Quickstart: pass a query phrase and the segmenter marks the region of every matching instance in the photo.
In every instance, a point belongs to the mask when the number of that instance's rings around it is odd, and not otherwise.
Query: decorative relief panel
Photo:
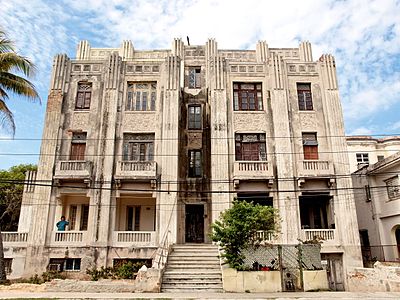
[[[241,132],[248,131],[257,131],[261,129],[261,127],[264,131],[268,126],[265,112],[263,113],[258,113],[251,112],[247,113],[234,113],[233,119],[234,121],[234,130],[237,131],[243,131]]]
[[[300,122],[302,130],[308,130],[315,131],[317,128],[317,117],[315,113],[300,113]]]
[[[315,75],[317,74],[316,69],[316,67],[314,63],[310,64],[295,64],[291,63],[293,64],[288,64],[288,73],[292,75],[295,73],[301,75]]]
[[[245,73],[253,73],[255,72],[260,73],[264,72],[264,66],[262,65],[231,65],[230,68],[230,72],[236,73],[234,72]]]
[[[144,113],[142,112],[138,113],[134,112],[136,113],[125,112],[123,120],[122,128],[124,132],[135,131],[145,132],[148,131],[155,131],[155,130],[157,126],[157,117],[155,113]]]
[[[80,111],[78,112],[74,112],[72,115],[71,128],[84,128],[88,126],[89,124],[89,112],[86,112]]]
[[[201,149],[202,147],[202,133],[200,132],[189,132],[187,133],[188,139],[188,148],[193,149]]]
[[[72,71],[73,72],[83,72],[87,73],[88,72],[101,72],[101,64],[82,64],[84,65],[78,64],[73,64]]]
[[[137,73],[141,74],[158,73],[159,71],[159,65],[133,65],[129,64],[131,65],[127,65],[126,70],[127,73]]]

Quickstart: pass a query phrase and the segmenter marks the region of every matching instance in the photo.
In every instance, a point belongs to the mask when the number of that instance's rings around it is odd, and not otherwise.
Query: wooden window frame
[[[85,159],[86,146],[86,142],[87,134],[85,133],[73,133],[72,139],[71,142],[71,146],[69,160],[71,160],[84,161]]]
[[[263,96],[262,83],[258,82],[233,82],[233,101],[234,111],[263,111]],[[254,88],[250,88],[251,85]]]
[[[318,146],[317,133],[313,132],[304,132],[303,134],[302,132],[303,148],[303,152],[304,160],[317,160],[319,159]]]
[[[156,111],[157,87],[157,82],[150,81],[148,82],[128,82],[127,87],[127,93],[125,107],[125,111]]]
[[[266,141],[264,133],[236,133],[235,136],[235,161],[267,161]]]
[[[369,164],[369,154],[367,153],[356,153],[356,156],[357,164]]]
[[[154,161],[154,134],[124,134],[123,149],[123,157],[122,157],[124,161]]]
[[[188,81],[188,87],[191,88],[201,88],[201,67],[191,67],[189,68]]]
[[[202,128],[202,114],[201,105],[189,105],[188,108],[188,129],[193,130],[201,130]],[[197,111],[198,109],[198,113]]]
[[[189,150],[188,155],[188,177],[191,178],[198,178],[202,177],[203,170],[202,165],[202,151],[200,150]]]
[[[298,107],[299,106],[299,111],[310,111],[314,110],[313,105],[312,95],[311,88],[311,83],[297,83]]]
[[[88,82],[80,82],[78,83],[77,94],[75,104],[75,110],[88,110],[90,109],[92,90],[92,83]]]

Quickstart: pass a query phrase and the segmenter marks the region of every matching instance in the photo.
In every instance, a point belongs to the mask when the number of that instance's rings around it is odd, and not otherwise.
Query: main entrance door
[[[204,243],[204,204],[186,204],[185,207],[185,243]]]

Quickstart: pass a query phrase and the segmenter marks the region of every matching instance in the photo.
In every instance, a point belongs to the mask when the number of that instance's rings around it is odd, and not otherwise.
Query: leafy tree
[[[35,67],[31,61],[24,57],[16,53],[13,43],[7,36],[4,31],[0,31],[0,126],[14,135],[15,131],[15,125],[13,115],[7,106],[5,101],[9,100],[9,93],[24,96],[33,101],[39,100],[39,97],[35,87],[30,81],[20,76],[15,74],[15,72],[20,73],[27,77],[31,76],[35,69]]]
[[[257,231],[277,232],[278,228],[277,223],[279,218],[277,210],[269,206],[264,206],[250,202],[234,200],[232,207],[221,214],[220,220],[215,221],[212,225],[212,230],[211,237],[214,242],[218,242],[224,251],[223,255],[231,267],[239,270],[243,269],[243,261],[244,257],[241,253],[241,251],[252,245],[260,244],[261,240],[257,235]]]
[[[3,245],[1,235],[1,231],[13,231],[17,230],[22,199],[23,191],[23,182],[25,179],[25,173],[29,170],[35,170],[38,168],[34,165],[28,164],[21,164],[10,168],[9,170],[0,170],[0,282],[6,280]]]

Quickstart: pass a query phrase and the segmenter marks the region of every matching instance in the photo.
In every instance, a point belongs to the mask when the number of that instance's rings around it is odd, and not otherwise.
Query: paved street
[[[46,292],[38,292],[34,293],[30,292],[4,291],[0,292],[0,299],[37,298],[78,299],[283,299],[339,299],[343,300],[350,299],[400,299],[400,293],[380,292],[374,293],[328,292],[296,293],[261,293],[257,294],[245,293],[139,293],[135,294],[129,293],[80,293]]]

